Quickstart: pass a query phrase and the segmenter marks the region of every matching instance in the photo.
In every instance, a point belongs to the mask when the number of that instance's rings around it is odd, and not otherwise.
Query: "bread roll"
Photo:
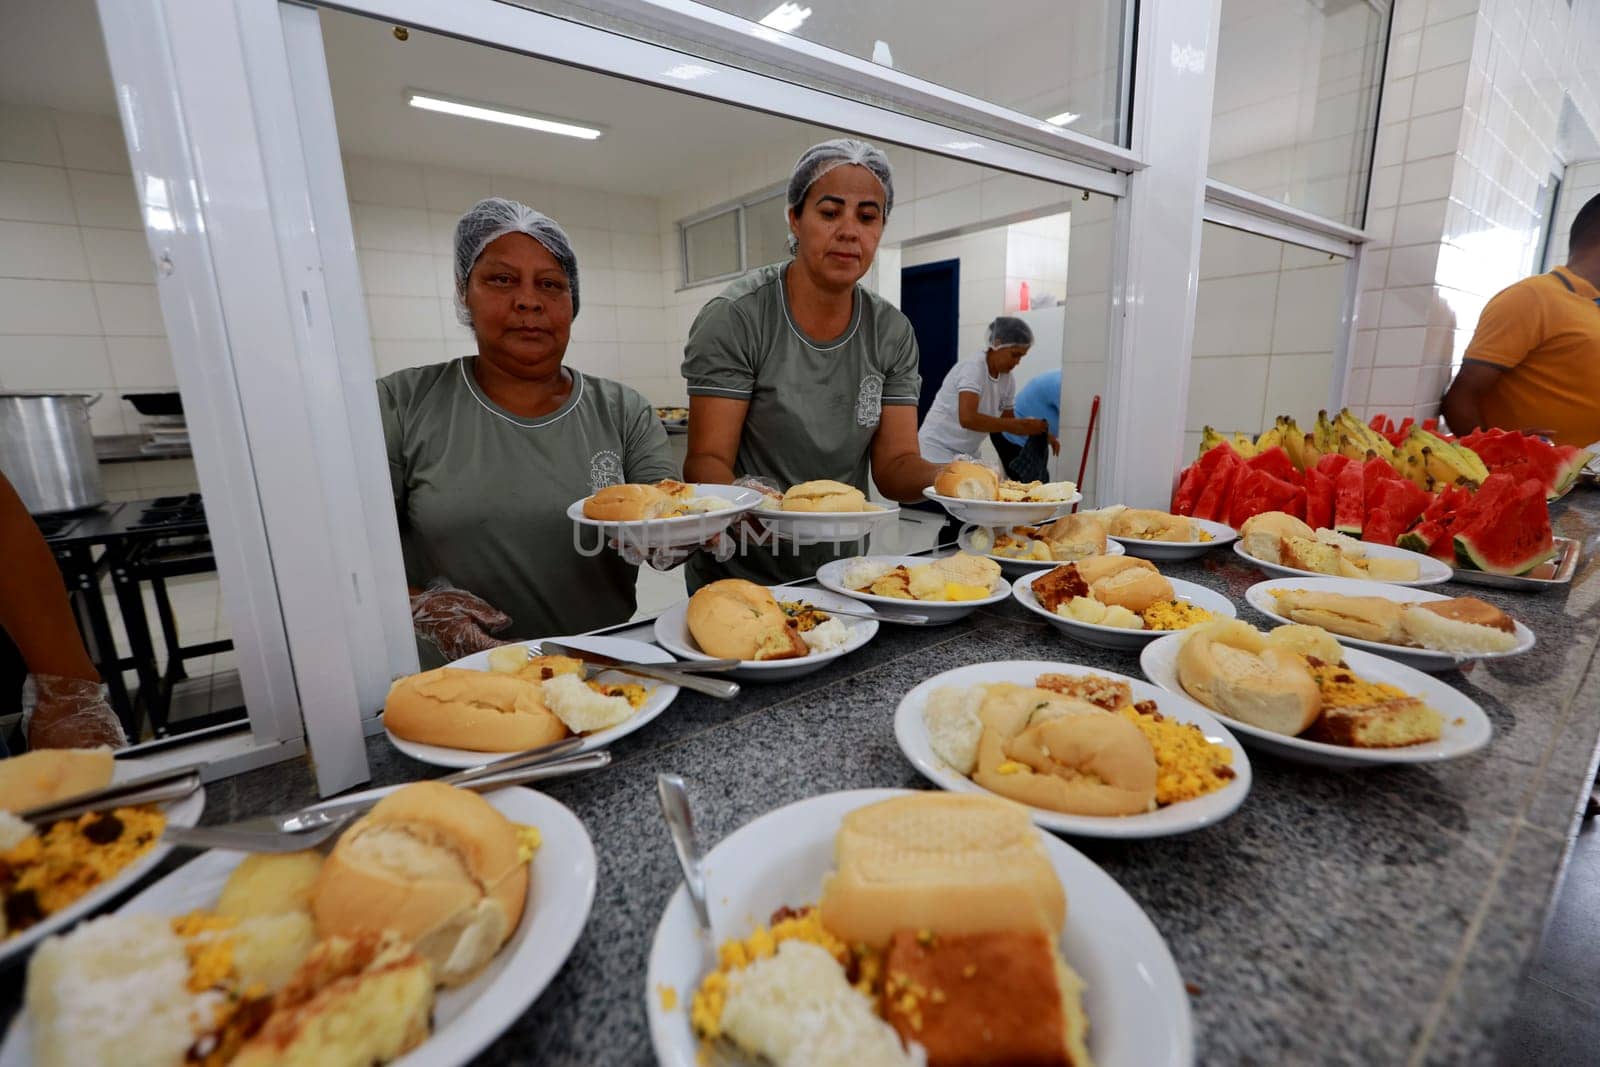
[[[630,483],[610,486],[600,490],[585,500],[583,510],[585,517],[600,521],[635,521],[659,518],[673,509],[677,502],[656,486]]]
[[[1318,717],[1322,706],[1320,690],[1301,657],[1287,648],[1267,644],[1265,637],[1244,623],[1231,619],[1199,626],[1189,634],[1178,654],[1178,679],[1186,693],[1208,707],[1253,726],[1291,736],[1304,732]]]
[[[357,937],[364,932],[393,930],[409,941],[433,964],[436,979],[445,986],[461,985],[488,963],[515,930],[522,915],[528,888],[528,865],[519,861],[517,832],[511,823],[478,794],[427,780],[407,785],[387,796],[343,834],[321,870],[311,902],[319,936]]]
[[[1284,512],[1266,512],[1253,516],[1244,522],[1239,531],[1244,551],[1255,558],[1276,564],[1282,564],[1282,543],[1285,538],[1294,537],[1314,540],[1314,530],[1304,522]]]
[[[1149,561],[1128,556],[1096,556],[1084,559],[1075,564],[1080,576],[1088,585],[1092,596],[1105,605],[1122,607],[1137,614],[1154,604],[1175,599],[1175,591],[1171,583]]]
[[[1428,649],[1465,654],[1509,651],[1518,644],[1514,622],[1502,612],[1478,598],[1466,597],[1442,601],[1408,605],[1402,611],[1401,626],[1406,636],[1414,643]]]
[[[946,581],[985,589],[991,588],[1001,575],[1001,569],[998,563],[984,557],[963,552],[935,561],[933,565],[942,575]]]
[[[1197,538],[1198,529],[1190,518],[1156,510],[1124,508],[1110,519],[1109,531],[1112,535],[1136,539],[1181,542],[1194,542]]]
[[[938,495],[954,498],[990,501],[997,500],[999,495],[999,480],[993,472],[980,464],[968,461],[956,461],[947,465],[936,478],[934,489]]]
[[[1068,515],[1036,530],[1036,536],[1048,545],[1050,558],[1061,561],[1071,561],[1105,554],[1107,546],[1107,526],[1100,518],[1089,513]]]
[[[1273,592],[1280,613],[1294,622],[1318,627],[1338,635],[1377,642],[1395,644],[1406,643],[1401,626],[1402,604],[1380,597],[1360,597],[1303,590],[1280,589]]]
[[[323,864],[323,858],[317,851],[274,854],[258,853],[247,855],[228,877],[215,909],[218,915],[242,919],[260,916],[272,916],[295,912],[310,912],[312,895]]]
[[[420,743],[485,752],[516,752],[548,744],[567,736],[566,726],[545,706],[539,684],[515,675],[445,667],[398,679],[392,686],[385,703],[384,726],[400,738]]]
[[[111,748],[102,747],[86,749],[40,749],[0,760],[0,810],[17,813],[106,787],[111,781],[114,764]]]
[[[997,797],[927,792],[897,797],[861,808],[845,815],[835,840],[835,870],[824,878],[820,903],[822,924],[847,943],[886,947],[896,930],[908,928],[942,934],[1043,930],[1054,941],[1065,923],[1066,895],[1025,808]]]
[[[1276,627],[1265,636],[1267,645],[1286,649],[1302,656],[1314,658],[1326,664],[1338,664],[1343,662],[1344,655],[1343,648],[1332,635],[1318,627],[1299,624],[1284,624]]]
[[[860,512],[869,509],[864,493],[856,487],[832,480],[814,480],[793,485],[783,496],[780,510],[806,512]]]
[[[724,579],[701,587],[690,599],[686,614],[687,626],[700,650],[710,656],[751,661],[797,658],[808,654],[808,648],[789,618],[784,613],[768,589],[743,579]]]

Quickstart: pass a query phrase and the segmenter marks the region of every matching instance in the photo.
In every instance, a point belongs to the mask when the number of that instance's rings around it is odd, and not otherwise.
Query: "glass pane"
[[[943,86],[1103,140],[1120,142],[1120,97],[1124,12],[1133,6],[1120,0],[1018,0],[987,11],[949,0],[879,0],[875,3],[826,5],[757,0],[707,0],[711,6],[752,21]]]
[[[1348,259],[1206,222],[1203,232],[1186,432],[1186,456],[1195,456],[1203,429],[1208,426],[1225,434],[1239,432],[1254,438],[1273,425],[1279,415],[1292,416],[1302,428],[1310,429],[1320,409],[1328,409]]]
[[[1319,0],[1223,0],[1208,177],[1343,223],[1359,225],[1363,216],[1389,17],[1386,3],[1326,3]]]
[[[785,210],[787,204],[782,194],[745,206],[746,266],[752,268],[781,261],[787,257],[789,231]]]
[[[687,225],[683,229],[686,264],[686,281],[690,283],[735,273],[740,270],[739,249],[738,214],[735,210],[699,222]]]

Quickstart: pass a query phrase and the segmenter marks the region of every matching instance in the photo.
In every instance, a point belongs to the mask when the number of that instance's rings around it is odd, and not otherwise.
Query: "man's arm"
[[[909,403],[882,406],[879,427],[872,441],[871,465],[874,484],[885,497],[900,502],[915,502],[922,499],[922,490],[933,484],[941,467],[922,458],[917,437],[917,408]]]
[[[98,674],[85,649],[72,614],[64,581],[49,547],[11,483],[0,474],[0,557],[8,561],[0,570],[0,622],[18,648],[31,673],[99,681]]]
[[[684,467],[684,480],[693,483],[730,484],[735,480],[734,466],[750,401],[702,395],[690,395],[687,451]],[[915,446],[915,428],[913,424],[913,446]]]
[[[1012,410],[1008,408],[1001,416],[990,416],[978,413],[979,393],[963,391],[958,394],[958,420],[964,429],[987,433],[1006,432],[1027,436],[1047,432],[1047,425],[1043,419],[1026,419],[1014,417]]]
[[[1468,360],[1463,362],[1460,370],[1443,397],[1442,413],[1452,433],[1461,435],[1486,426],[1486,421],[1482,413],[1481,402],[1495,387],[1504,371],[1501,367],[1477,361]]]

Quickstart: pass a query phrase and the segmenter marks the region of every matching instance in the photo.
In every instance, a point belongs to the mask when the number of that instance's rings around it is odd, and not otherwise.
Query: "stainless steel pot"
[[[107,501],[90,429],[89,408],[100,398],[99,394],[67,393],[0,393],[0,469],[12,483],[32,514],[47,514],[75,511],[102,505]]]

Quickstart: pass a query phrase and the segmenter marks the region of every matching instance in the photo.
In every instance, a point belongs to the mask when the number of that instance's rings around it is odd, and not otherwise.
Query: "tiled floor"
[[[1521,984],[1514,1016],[1501,1039],[1499,1062],[1512,1067],[1600,1063],[1600,819],[1588,819],[1580,827],[1548,920],[1539,954]]]

